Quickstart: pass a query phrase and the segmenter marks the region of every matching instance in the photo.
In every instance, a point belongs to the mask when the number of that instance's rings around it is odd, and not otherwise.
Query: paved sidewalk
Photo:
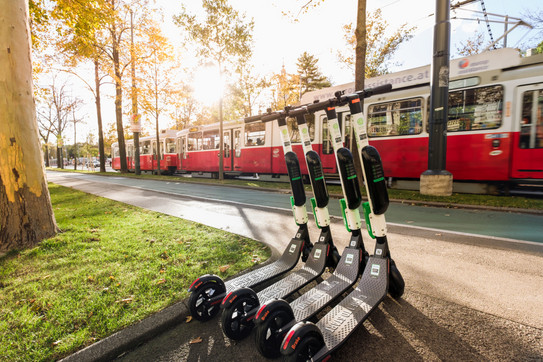
[[[539,245],[525,245],[521,248],[515,244],[480,237],[398,226],[388,227],[391,252],[406,282],[406,293],[399,302],[387,297],[379,308],[348,340],[334,356],[334,361],[366,360],[543,360],[543,247]],[[203,361],[262,360],[255,350],[253,337],[234,344],[223,336],[217,318],[207,323],[191,322],[185,324],[186,309],[182,302],[118,334],[72,356],[66,360],[110,359],[120,350],[114,340],[128,340],[131,350],[121,358],[126,361]],[[105,187],[94,182],[66,178],[53,181],[120,201],[197,221],[254,238],[269,244],[276,250],[281,250],[296,230],[290,213],[278,210],[223,202],[208,202],[183,196],[131,189],[121,186],[109,185]],[[335,242],[341,252],[349,237],[340,220],[334,219],[332,227]],[[142,331],[155,329],[163,332],[137,348],[137,344],[155,334],[156,330],[142,336]],[[373,242],[364,234],[367,249],[373,251]],[[312,239],[316,239],[318,232],[310,220]],[[201,338],[201,343],[189,343],[197,338]],[[160,323],[167,325],[161,329]]]

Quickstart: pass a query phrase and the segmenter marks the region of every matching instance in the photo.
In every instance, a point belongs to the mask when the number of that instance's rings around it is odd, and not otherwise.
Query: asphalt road
[[[466,217],[480,234],[466,233],[465,225],[460,227],[461,232],[444,230],[461,217],[450,212],[463,210],[420,208],[424,219],[440,211],[447,224],[418,227],[425,220],[419,220],[412,206],[407,213],[409,225],[389,224],[388,236],[392,254],[406,282],[406,292],[398,302],[388,297],[362,326],[354,333],[334,356],[336,361],[453,360],[514,361],[543,360],[543,245],[538,243],[541,238],[526,242],[518,242],[506,237],[493,235],[493,230],[512,228],[511,220],[530,218],[530,223],[522,226],[532,231],[522,235],[524,240],[530,240],[525,235],[543,236],[543,216],[508,214],[480,211]],[[263,206],[264,194],[229,188],[218,192],[226,198],[236,193],[235,202],[198,194],[193,190],[186,194],[169,192],[163,188],[179,189],[183,186],[152,181],[159,191],[151,191],[149,186],[130,187],[110,177],[86,176],[48,172],[48,179],[53,182],[124,202],[196,221],[251,237],[271,245],[275,251],[281,250],[296,230],[291,213],[283,209],[284,205],[271,207]],[[262,359],[255,350],[252,337],[234,344],[223,335],[216,319],[207,323],[181,323],[122,356],[123,361],[258,361]],[[349,238],[340,219],[334,218],[331,229],[340,252]],[[374,245],[365,232],[366,247],[371,251]],[[311,236],[314,241],[318,234],[316,227],[311,227]],[[282,195],[273,193],[277,199]],[[190,343],[196,339],[202,342]]]

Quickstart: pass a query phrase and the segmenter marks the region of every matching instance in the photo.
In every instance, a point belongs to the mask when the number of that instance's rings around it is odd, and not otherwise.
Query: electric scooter
[[[308,106],[308,111],[313,112],[325,109],[330,128],[337,124],[337,118],[335,106],[348,103],[356,132],[357,147],[360,154],[367,193],[369,201],[364,206],[366,222],[370,236],[375,237],[376,241],[374,255],[369,258],[365,269],[357,287],[336,306],[315,324],[310,322],[299,322],[288,331],[281,345],[281,353],[286,361],[322,361],[341,345],[381,302],[388,293],[396,299],[403,295],[405,283],[401,275],[391,257],[386,235],[386,222],[384,214],[389,202],[381,160],[378,151],[368,144],[365,120],[360,103],[360,98],[383,91],[384,87],[373,90],[368,90],[345,96],[336,93],[336,98]]]
[[[286,333],[296,322],[309,319],[354,285],[363,271],[368,254],[365,250],[360,230],[361,224],[359,208],[361,200],[358,182],[354,169],[353,158],[351,152],[343,146],[340,134],[338,138],[335,126],[334,133],[331,133],[344,196],[341,202],[346,228],[351,234],[350,240],[333,274],[327,279],[289,304],[285,300],[276,298],[268,301],[261,307],[256,316],[256,327],[255,340],[258,351],[267,358],[280,357],[280,345]],[[305,117],[308,112],[306,107],[301,107],[290,111],[288,115],[296,117],[308,168],[312,180],[322,181],[322,187],[326,187],[323,178],[322,165],[318,154],[312,149]],[[312,199],[312,206],[319,202]],[[325,227],[329,228],[329,218]],[[322,226],[317,222],[318,227]]]
[[[272,263],[232,279],[225,282],[218,275],[207,274],[199,277],[191,284],[188,290],[191,294],[189,298],[189,309],[193,318],[200,321],[206,321],[211,319],[220,311],[220,304],[228,293],[241,288],[253,288],[267,281],[285,274],[296,266],[301,255],[303,262],[307,261],[313,246],[310,240],[307,224],[308,218],[306,207],[306,196],[298,159],[295,153],[291,151],[284,154],[292,192],[291,205],[298,230],[285,249],[281,257]]]
[[[318,240],[314,245],[304,267],[271,285],[257,293],[250,288],[241,288],[229,293],[222,303],[221,323],[224,334],[232,340],[241,340],[249,335],[254,326],[254,319],[262,301],[267,301],[274,297],[285,298],[321,276],[326,267],[335,268],[339,259],[339,254],[333,242],[329,227],[329,214],[322,207],[318,207],[319,221],[324,223]],[[260,118],[262,122],[277,120],[281,137],[284,152],[288,168],[292,166],[289,160],[295,157],[290,140],[286,119],[288,110],[251,117],[245,120],[248,124]],[[311,183],[321,185],[314,189],[316,199],[327,204],[328,200],[328,194],[326,188],[322,187],[324,180],[313,178]],[[289,171],[289,178],[300,179],[302,175],[297,164],[296,172]]]

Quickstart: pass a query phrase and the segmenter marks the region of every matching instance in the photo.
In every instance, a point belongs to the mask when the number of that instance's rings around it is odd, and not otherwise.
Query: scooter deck
[[[352,334],[359,324],[365,321],[369,315],[379,304],[386,297],[388,286],[388,259],[379,257],[370,257],[358,286],[350,294],[328,313],[316,324],[323,336],[325,345],[321,350],[316,353],[312,360],[317,361],[321,360],[342,344]]]
[[[282,275],[295,267],[300,258],[304,241],[302,239],[294,238],[293,237],[282,255],[279,259],[272,263],[232,279],[225,282],[226,294],[234,290],[245,287],[252,287],[275,277]]]
[[[273,298],[283,298],[291,294],[317,278],[324,272],[326,265],[328,248],[331,245],[322,243],[315,243],[309,257],[303,268],[291,274],[268,287],[257,293],[258,298],[261,304]]]
[[[295,320],[300,321],[306,320],[317,313],[335,298],[341,294],[355,283],[359,276],[361,264],[360,261],[362,251],[359,249],[354,249],[346,248],[334,272],[328,279],[321,282],[317,286],[293,301],[290,305],[293,311]]]

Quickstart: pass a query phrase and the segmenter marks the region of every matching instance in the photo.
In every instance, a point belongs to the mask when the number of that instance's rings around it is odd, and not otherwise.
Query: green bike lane
[[[386,214],[387,222],[392,225],[396,224],[405,226],[435,230],[478,235],[529,242],[543,243],[543,214],[536,215],[523,213],[489,210],[482,208],[476,209],[448,208],[422,205],[414,205],[407,201],[403,203],[397,202],[391,202]],[[83,178],[87,181],[103,183],[107,187],[107,183],[179,195],[184,195],[194,198],[223,201],[283,209],[289,209],[290,203],[290,194],[284,192],[199,183],[188,183],[173,181],[162,181],[72,173],[68,175],[61,173],[65,177]],[[339,199],[331,198],[329,204],[330,215],[341,217]],[[47,171],[52,176],[59,173]],[[307,202],[309,212],[311,203]]]

